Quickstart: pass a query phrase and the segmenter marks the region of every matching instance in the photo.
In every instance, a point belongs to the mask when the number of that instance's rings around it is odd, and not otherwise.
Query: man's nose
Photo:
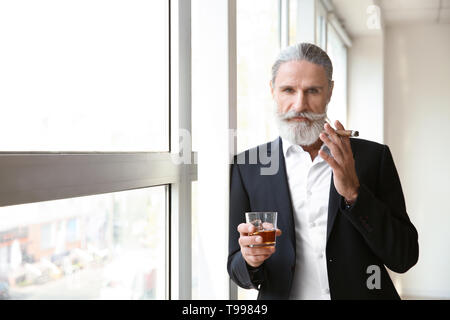
[[[307,111],[308,107],[307,100],[306,96],[304,95],[302,91],[299,91],[295,97],[295,100],[293,105],[293,109],[297,112],[302,112]]]

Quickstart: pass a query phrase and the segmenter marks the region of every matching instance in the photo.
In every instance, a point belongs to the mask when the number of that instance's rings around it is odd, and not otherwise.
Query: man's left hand
[[[326,145],[330,149],[332,156],[328,155],[325,151],[321,150],[319,151],[319,155],[329,164],[333,171],[335,189],[340,195],[344,197],[347,202],[352,203],[356,200],[360,184],[356,173],[354,160],[349,137],[344,137],[338,136],[334,129],[327,123],[324,126],[325,132],[320,133],[320,138]],[[336,128],[340,130],[345,130],[343,126],[339,121],[335,121]]]

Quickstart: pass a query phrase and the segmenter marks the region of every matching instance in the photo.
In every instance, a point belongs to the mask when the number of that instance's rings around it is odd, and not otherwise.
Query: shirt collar
[[[289,153],[294,152],[305,153],[304,149],[299,145],[295,144],[288,140],[281,137],[282,141],[283,153],[285,158],[287,157]],[[328,149],[324,142],[321,147],[326,153]],[[324,161],[322,157],[318,154],[317,156],[319,161]]]
[[[281,138],[282,140],[283,153],[285,158],[287,157],[288,153],[288,151],[295,148],[301,152],[305,152],[301,146],[293,144],[292,142],[284,138]],[[299,148],[295,147],[298,146]]]

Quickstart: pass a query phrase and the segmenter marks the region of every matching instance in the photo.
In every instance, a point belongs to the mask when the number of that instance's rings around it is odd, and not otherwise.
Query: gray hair
[[[285,48],[280,52],[275,62],[272,67],[272,83],[275,84],[275,79],[278,73],[280,66],[284,63],[292,61],[299,61],[303,60],[322,66],[324,69],[330,86],[331,86],[333,69],[332,63],[329,57],[326,52],[319,47],[313,44],[309,43],[299,43]]]

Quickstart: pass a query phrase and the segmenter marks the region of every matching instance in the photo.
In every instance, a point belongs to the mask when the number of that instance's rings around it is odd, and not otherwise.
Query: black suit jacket
[[[418,234],[407,214],[401,184],[389,148],[385,145],[365,140],[351,138],[351,145],[354,156],[356,170],[360,183],[359,194],[355,204],[349,208],[345,206],[343,198],[336,191],[332,177],[330,183],[326,250],[327,268],[331,299],[400,299],[384,266],[397,273],[404,273],[418,261]],[[244,288],[255,288],[259,290],[258,299],[289,299],[294,271],[302,265],[296,266],[296,254],[294,221],[281,138],[274,141],[246,151],[235,157],[231,167],[230,198],[229,249],[227,269],[232,281]],[[257,269],[250,268],[242,257],[238,241],[239,237],[237,226],[245,221],[246,211],[278,211],[278,227],[284,233],[277,239],[276,252]],[[381,269],[381,288],[368,288],[367,281],[374,271],[366,269],[374,264]],[[262,175],[260,170],[269,168],[272,164],[267,162],[267,157],[277,157],[279,168],[275,175]],[[263,157],[265,151],[259,154],[262,147],[268,153]],[[247,160],[242,164],[242,158],[245,154]]]

